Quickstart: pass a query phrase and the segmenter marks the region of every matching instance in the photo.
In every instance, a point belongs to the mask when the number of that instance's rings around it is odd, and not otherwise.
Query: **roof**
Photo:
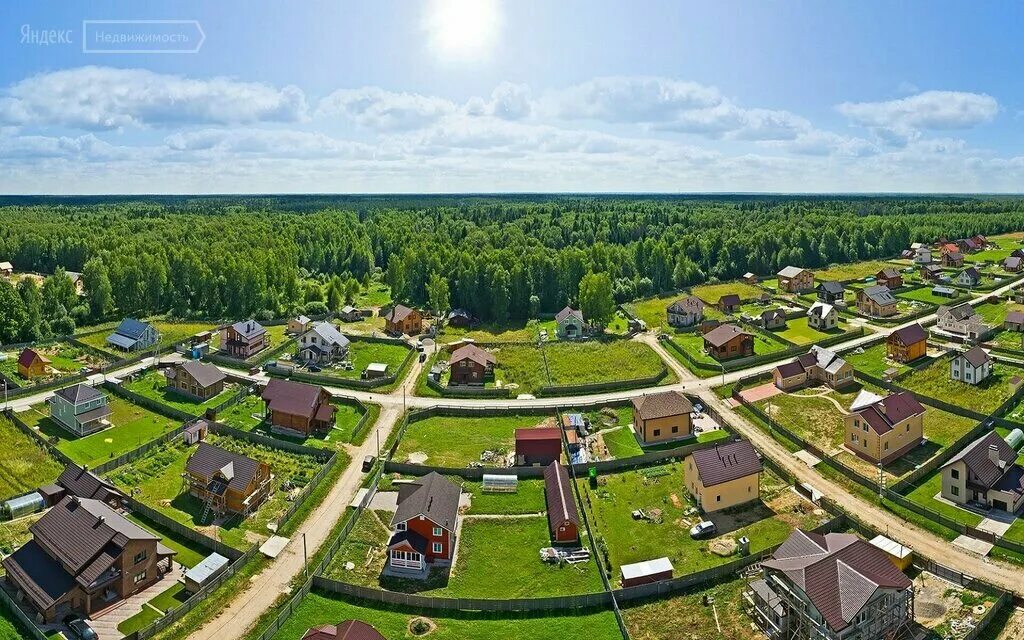
[[[112,494],[118,496],[125,496],[122,492],[112,484],[86,469],[75,464],[67,464],[55,483],[62,487],[72,494],[82,498],[105,500]]]
[[[402,304],[396,304],[385,316],[385,320],[392,322],[400,322],[406,319],[414,310]]]
[[[932,293],[937,294],[941,294],[950,295],[955,294],[955,290],[950,287],[942,286],[936,286],[932,288]]]
[[[876,275],[876,279],[880,278],[884,279],[888,279],[897,278],[901,277],[899,272],[895,268],[889,267],[885,267],[879,271]]]
[[[187,472],[209,479],[219,472],[228,482],[228,488],[243,493],[255,477],[261,463],[255,459],[200,441],[195,452],[189,457],[185,468]]]
[[[761,472],[763,468],[761,460],[751,443],[746,440],[738,440],[710,448],[694,451],[691,455],[700,477],[702,484],[706,487],[721,484]]]
[[[556,427],[529,427],[525,428],[519,428],[515,429],[515,441],[539,441],[556,440],[561,443],[561,430]]]
[[[869,543],[883,551],[889,555],[900,559],[905,558],[913,553],[912,549],[901,544],[884,536],[879,534],[874,537]]]
[[[55,395],[60,397],[65,400],[74,405],[85,403],[100,397],[105,397],[102,393],[90,386],[81,383],[79,384],[56,391]]]
[[[1008,256],[1004,261],[1004,266],[1011,268],[1019,268],[1022,264],[1022,258],[1018,256]]]
[[[1024,324],[1024,312],[1017,311],[1013,311],[1008,313],[1004,321],[1013,324]]]
[[[350,345],[350,340],[334,325],[328,322],[319,322],[309,328],[305,335],[315,334],[328,344],[343,347]]]
[[[455,529],[457,521],[461,488],[434,471],[417,480],[400,486],[397,508],[391,522],[392,526],[422,515],[438,526],[450,531]]]
[[[797,360],[790,362],[781,364],[776,367],[776,370],[782,378],[789,378],[804,373],[806,368]]]
[[[844,293],[845,289],[841,282],[830,280],[819,283],[817,289],[826,293],[839,295]]]
[[[872,285],[874,286],[864,288],[862,291],[863,295],[880,305],[885,305],[896,304],[896,300],[887,286],[883,285]]]
[[[572,486],[566,468],[557,462],[552,462],[544,471],[546,504],[550,531],[554,534],[566,521],[579,526],[579,516],[573,494]]]
[[[453,309],[448,315],[448,319],[458,318],[471,319],[471,315],[467,309],[461,308]]]
[[[131,318],[124,318],[115,331],[115,334],[129,338],[136,341],[145,335],[150,328],[150,324]]]
[[[892,430],[895,425],[911,417],[924,413],[925,409],[916,399],[911,392],[905,391],[892,394],[872,403],[860,402],[861,396],[856,399],[854,404],[860,408],[854,410],[876,433],[883,434]]]
[[[741,276],[745,279],[748,279],[754,277],[758,277],[752,272],[747,272]]]
[[[8,261],[3,261],[5,262],[0,262],[0,270],[9,270],[13,271],[13,267],[12,263]]]
[[[807,316],[816,316],[825,318],[835,313],[835,308],[833,305],[819,301],[817,301],[808,309]]]
[[[739,294],[727,294],[720,297],[718,301],[718,305],[737,306],[741,304],[741,300]]]
[[[366,366],[365,370],[373,372],[386,373],[389,365],[385,363],[371,363]]]
[[[496,359],[493,354],[473,344],[467,344],[456,349],[451,355],[450,362],[455,363],[464,360],[469,360],[485,367],[496,363]]]
[[[387,640],[375,628],[364,622],[356,620],[348,620],[335,625],[323,625],[309,629],[301,640]]]
[[[745,335],[749,336],[750,334],[734,324],[723,324],[703,335],[704,340],[716,348],[726,344],[737,336]]]
[[[963,254],[959,251],[950,251],[945,254],[947,260],[962,261],[964,258]]]
[[[967,303],[964,303],[953,307],[943,305],[938,309],[938,315],[949,314],[954,320],[963,321],[977,315],[977,312],[974,307]]]
[[[968,478],[971,483],[993,489],[1010,467],[1015,466],[1017,455],[1016,451],[995,431],[990,431],[983,436],[975,440],[947,461],[942,467],[942,470],[958,462],[963,462],[970,473]],[[989,452],[992,446],[996,447],[997,456],[999,464],[994,463],[990,457]]]
[[[975,267],[968,267],[961,272],[957,277],[965,275],[969,277],[973,280],[978,280],[982,277],[980,273]]]
[[[310,322],[310,318],[304,315],[300,315],[296,317],[293,320],[300,324],[304,326]]]
[[[807,270],[802,268],[793,266],[788,266],[778,271],[777,276],[785,278],[792,278],[797,276]]]
[[[963,357],[973,368],[978,368],[991,361],[991,358],[985,350],[979,346],[975,346],[970,349],[956,356],[957,357]]]
[[[195,361],[188,361],[180,365],[180,368],[187,372],[201,387],[208,387],[226,380],[227,376],[216,366],[212,364]]]
[[[273,411],[278,411],[285,414],[303,416],[307,418],[313,418],[319,406],[320,402],[322,387],[285,380],[273,377],[268,383],[261,394],[261,398],[268,403],[268,408]]]
[[[75,578],[66,571],[57,560],[50,557],[34,540],[30,540],[11,555],[4,559],[2,564],[8,575],[16,579],[18,585],[26,591],[32,601],[38,604],[43,609],[47,609],[72,589],[76,583]]]
[[[896,330],[890,335],[904,344],[908,345],[927,340],[927,333],[920,324],[915,323]]]
[[[264,327],[254,320],[247,320],[234,323],[231,327],[240,337],[247,340],[263,335],[266,331]]]
[[[26,348],[21,353],[18,360],[18,364],[28,367],[32,365],[37,358],[45,364],[51,363],[49,359],[43,356],[31,348]]]
[[[704,302],[695,296],[691,295],[677,300],[671,303],[667,308],[667,312],[684,313],[699,313],[703,310],[705,306]]]
[[[785,313],[780,309],[770,309],[762,312],[761,316],[762,320],[766,321],[770,321],[775,319],[779,317],[785,318]]]
[[[130,349],[138,342],[139,338],[132,338],[115,332],[106,338],[107,342],[119,347],[126,349]]]
[[[199,563],[186,571],[184,575],[186,579],[191,580],[197,583],[201,584],[212,576],[218,571],[224,568],[229,562],[228,558],[217,553],[212,553]]]
[[[574,309],[570,306],[567,306],[555,315],[555,322],[560,323],[571,316],[577,318],[580,322],[584,322],[584,318],[581,311]]]
[[[804,372],[810,368],[816,366],[830,373],[834,374],[841,370],[847,364],[845,360],[832,351],[814,344],[808,352],[791,362],[782,364],[776,367],[782,377],[786,378],[794,376]]]
[[[632,401],[634,412],[643,420],[655,419],[691,413],[695,410],[687,397],[678,391],[665,391],[633,397]]]
[[[626,580],[661,574],[667,572],[671,573],[675,570],[670,560],[666,557],[624,565],[620,566],[622,578]]]
[[[771,559],[764,561],[762,566],[780,573],[802,590],[833,631],[841,631],[851,623],[879,588],[895,589],[901,591],[912,588],[912,582],[889,559],[886,553],[854,535],[841,533],[816,534],[798,529],[776,550]]]

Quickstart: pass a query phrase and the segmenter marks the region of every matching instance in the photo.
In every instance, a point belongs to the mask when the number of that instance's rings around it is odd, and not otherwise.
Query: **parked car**
[[[421,352],[419,356],[419,362],[425,362],[426,358],[426,354],[422,352]]]
[[[89,625],[86,621],[74,615],[69,615],[62,620],[68,628],[73,638],[80,640],[98,640],[98,634]]]
[[[690,536],[695,539],[701,539],[714,536],[717,531],[716,525],[710,521],[702,521],[690,528]]]
[[[312,364],[308,366],[308,371],[314,373],[318,373],[322,371],[322,368],[317,365],[312,365]]]
[[[362,471],[365,473],[371,470],[376,459],[374,455],[368,455],[364,457],[362,464]]]

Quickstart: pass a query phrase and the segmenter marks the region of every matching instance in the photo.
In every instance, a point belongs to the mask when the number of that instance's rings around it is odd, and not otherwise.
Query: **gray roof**
[[[822,282],[818,285],[817,289],[830,294],[843,294],[845,290],[844,286],[838,281],[831,280]]]
[[[720,484],[761,472],[763,468],[761,460],[751,443],[746,440],[739,440],[709,448],[695,451],[691,454],[699,474],[701,483],[706,487]]]
[[[896,300],[887,286],[883,285],[875,285],[870,287],[867,287],[862,290],[863,294],[876,303],[880,305],[886,305],[895,304]]]
[[[212,553],[196,565],[185,572],[185,578],[201,584],[220,570],[227,566],[229,562],[228,558],[217,553]]]
[[[115,331],[116,334],[136,340],[144,336],[150,327],[147,323],[131,318],[124,318]]]
[[[254,320],[239,321],[232,325],[232,327],[237,334],[244,339],[250,339],[262,335],[267,331],[264,327]]]
[[[436,472],[432,472],[415,481],[400,486],[397,508],[391,522],[393,526],[421,515],[435,524],[449,531],[454,531],[457,521],[461,488]]]
[[[318,322],[307,331],[306,335],[314,333],[329,344],[342,347],[346,347],[350,344],[350,340],[338,330],[336,326],[328,322]]]
[[[104,397],[104,395],[91,386],[84,384],[78,384],[73,386],[58,390],[55,394],[70,403],[74,405],[85,403],[100,397]]]
[[[695,296],[691,295],[684,298],[679,299],[671,303],[667,308],[668,313],[689,313],[693,314],[702,312],[705,306],[704,302]]]
[[[967,303],[963,303],[954,307],[945,306],[941,306],[937,312],[940,316],[944,314],[948,314],[957,321],[962,321],[977,315],[977,312],[974,307]]]
[[[396,304],[392,309],[392,310],[385,315],[385,319],[392,322],[400,322],[410,315],[414,310],[402,304]]]
[[[1010,467],[1014,466],[1017,456],[1016,452],[996,431],[991,431],[970,444],[944,464],[942,470],[958,462],[963,461],[969,472],[968,479],[971,483],[989,488],[993,487]],[[989,455],[989,450],[994,444],[1000,464],[994,464]]]
[[[581,311],[574,309],[570,306],[567,306],[557,313],[554,320],[559,323],[571,316],[577,318],[580,322],[584,322],[584,317]]]
[[[692,413],[694,409],[691,401],[678,391],[667,391],[643,395],[632,398],[632,402],[634,410],[640,418],[644,420],[661,418]]]
[[[805,271],[805,269],[799,267],[791,266],[787,266],[777,273],[778,277],[791,278],[795,277]]]
[[[209,387],[223,381],[228,377],[216,366],[212,364],[195,361],[189,361],[180,365],[180,368],[187,372],[201,387]]]
[[[210,479],[219,471],[228,481],[228,487],[236,491],[243,492],[253,480],[260,466],[260,462],[244,455],[228,451],[219,447],[200,441],[197,449],[189,458],[186,464],[186,471]]]

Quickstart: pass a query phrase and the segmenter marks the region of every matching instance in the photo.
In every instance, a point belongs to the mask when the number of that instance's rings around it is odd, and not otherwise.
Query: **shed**
[[[621,566],[621,581],[624,588],[673,579],[674,568],[669,558],[663,557],[656,559]]]
[[[386,376],[388,371],[388,365],[384,363],[369,363],[363,373],[365,378],[378,378]]]
[[[208,423],[204,420],[199,420],[187,426],[183,430],[183,439],[186,445],[190,445],[198,443],[200,441],[204,440],[208,430]]]
[[[555,462],[546,468],[544,473],[545,485],[545,495],[549,528],[552,540],[556,544],[579,543],[579,517],[571,483],[567,470],[561,465]]]
[[[876,535],[870,542],[870,544],[883,551],[897,568],[904,572],[908,570],[912,562],[912,549],[881,535]]]
[[[217,553],[213,553],[184,573],[184,583],[185,591],[192,593],[198,592],[201,588],[207,584],[228,566],[229,562],[228,558]]]
[[[45,502],[43,496],[37,492],[33,492],[28,494],[10,499],[2,503],[3,518],[7,519],[15,519],[27,515],[41,511],[45,508]]]
[[[561,428],[553,427],[539,427],[535,428],[519,428],[515,430],[516,463],[518,466],[547,465],[559,460],[562,450]]]
[[[483,474],[482,491],[485,493],[516,493],[518,488],[518,479],[516,475],[498,474]]]

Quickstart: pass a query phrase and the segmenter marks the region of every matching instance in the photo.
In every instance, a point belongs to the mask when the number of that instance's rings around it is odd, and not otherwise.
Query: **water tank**
[[[1014,428],[1009,434],[1006,439],[1007,443],[1016,450],[1020,448],[1024,442],[1024,432],[1019,428]]]
[[[747,536],[743,536],[738,539],[738,551],[741,556],[745,556],[749,555],[750,541]]]
[[[2,505],[2,511],[5,519],[14,519],[44,510],[45,504],[43,496],[37,492],[32,493],[7,500]]]

